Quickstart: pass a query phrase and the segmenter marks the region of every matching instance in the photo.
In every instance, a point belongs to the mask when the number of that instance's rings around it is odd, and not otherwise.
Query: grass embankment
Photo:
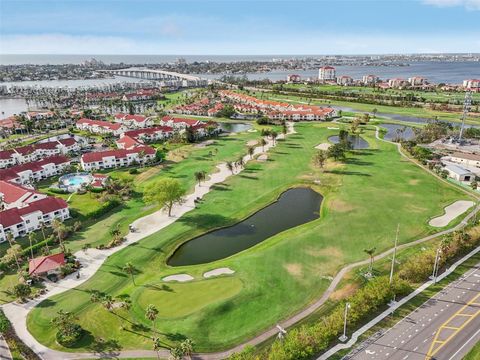
[[[204,202],[170,226],[111,256],[94,276],[80,287],[47,300],[29,314],[28,325],[31,332],[43,344],[58,349],[50,321],[59,309],[73,312],[79,316],[81,325],[96,337],[115,339],[126,349],[151,348],[151,325],[142,314],[148,300],[161,309],[157,327],[166,346],[184,337],[193,339],[199,352],[229,347],[255,335],[279,320],[292,314],[318,298],[328,285],[331,277],[344,265],[365,258],[363,249],[376,246],[378,252],[390,248],[397,224],[402,223],[401,244],[436,231],[427,225],[429,217],[443,215],[443,208],[457,199],[463,199],[467,196],[444,184],[399,155],[395,146],[375,139],[373,129],[363,135],[370,143],[372,149],[355,152],[344,165],[329,163],[324,172],[312,167],[311,160],[315,146],[339,131],[327,130],[328,124],[296,124],[297,132],[270,152],[268,162],[250,162],[242,174],[229,179],[206,196]],[[252,248],[226,259],[203,265],[173,268],[166,266],[166,259],[179,244],[210,229],[234,223],[269,203],[290,186],[309,185],[325,196],[320,219],[279,234]],[[143,299],[128,312],[119,309],[117,314],[109,313],[99,305],[88,302],[90,290],[99,290],[115,296],[127,294],[133,299]],[[235,270],[235,274],[222,280],[226,283],[218,287],[218,279],[202,280],[202,272],[226,265]],[[196,277],[194,282],[173,285],[160,281],[164,276],[176,273],[187,273]],[[127,260],[139,269],[135,285],[121,270]],[[78,349],[86,349],[93,338],[86,337]],[[200,282],[202,292],[210,292],[209,296],[197,297]],[[321,185],[315,185],[314,180],[320,180]],[[239,280],[243,287],[237,289]]]
[[[279,101],[283,101],[292,103],[325,106],[329,105],[349,108],[360,111],[371,112],[376,108],[378,113],[384,113],[401,115],[405,116],[432,119],[436,117],[440,120],[442,120],[461,123],[461,112],[447,112],[422,108],[403,107],[382,105],[360,103],[349,101],[341,101],[318,98],[313,98],[305,97],[310,94],[297,94],[299,95],[290,94],[286,95],[277,93],[261,92],[259,91],[251,94],[261,99],[267,99]],[[477,117],[468,116],[466,122],[475,125],[480,125],[480,119]]]

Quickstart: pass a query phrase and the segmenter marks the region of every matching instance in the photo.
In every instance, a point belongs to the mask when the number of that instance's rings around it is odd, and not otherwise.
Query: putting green
[[[210,304],[223,301],[234,296],[241,291],[242,283],[238,278],[232,277],[224,277],[216,279],[200,280],[196,282],[184,283],[168,283],[148,284],[140,288],[136,289],[132,295],[133,310],[139,317],[143,316],[145,310],[149,304],[155,305],[159,311],[159,317],[166,318],[177,318],[186,316],[195,313]]]

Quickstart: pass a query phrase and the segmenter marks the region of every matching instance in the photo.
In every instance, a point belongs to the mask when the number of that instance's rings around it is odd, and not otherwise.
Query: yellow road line
[[[473,305],[471,304],[476,304],[476,300],[480,297],[480,293],[475,296],[466,304],[446,321],[440,326],[430,347],[424,360],[429,360],[447,343],[460,331],[471,322],[474,318],[480,314],[480,310],[473,314],[464,314],[462,313],[467,307]],[[438,340],[439,336],[443,329],[449,328],[448,323],[458,316],[468,317],[468,319],[459,327],[446,339],[443,341]],[[441,344],[437,347],[434,351],[435,344]]]

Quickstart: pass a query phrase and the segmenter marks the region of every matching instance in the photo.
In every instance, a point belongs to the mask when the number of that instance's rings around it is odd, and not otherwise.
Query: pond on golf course
[[[383,123],[379,125],[382,128],[386,128],[387,132],[384,136],[385,140],[398,142],[398,140],[409,140],[413,139],[415,135],[412,127],[396,124],[391,124]]]
[[[247,131],[251,129],[252,128],[252,124],[247,123],[235,122],[220,122],[219,125],[220,129],[225,132],[234,133],[238,133]]]
[[[351,144],[352,144],[354,150],[355,149],[365,149],[369,148],[369,146],[368,142],[358,135],[348,135],[348,139]],[[340,136],[336,135],[334,136],[330,136],[327,140],[336,145],[339,141],[339,137]]]
[[[251,247],[285,230],[301,225],[319,218],[319,212],[323,196],[309,188],[292,188],[282,193],[277,200],[244,220],[234,225],[212,231],[191,240],[181,245],[167,261],[168,265],[175,266],[192,265],[206,263],[225,258]]]

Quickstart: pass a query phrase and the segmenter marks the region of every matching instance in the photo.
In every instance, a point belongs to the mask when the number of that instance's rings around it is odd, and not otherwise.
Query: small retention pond
[[[225,258],[251,247],[281,232],[319,218],[319,211],[323,196],[309,188],[293,188],[282,193],[277,201],[262,209],[246,219],[234,225],[209,232],[182,244],[167,261],[168,265],[175,266],[192,265],[206,263]]]
[[[368,142],[359,136],[357,135],[348,135],[348,139],[351,144],[352,144],[354,150],[355,149],[365,149],[369,148],[369,146]],[[328,140],[332,143],[337,144],[339,141],[339,137],[340,136],[336,135],[328,138]]]
[[[252,128],[252,124],[235,122],[220,122],[219,125],[220,129],[225,132],[236,133],[244,132],[249,130]]]
[[[384,136],[385,140],[398,142],[400,140],[409,140],[413,139],[415,135],[413,131],[412,127],[404,126],[405,125],[391,124],[384,123],[379,125],[382,128],[386,128],[387,132]]]

